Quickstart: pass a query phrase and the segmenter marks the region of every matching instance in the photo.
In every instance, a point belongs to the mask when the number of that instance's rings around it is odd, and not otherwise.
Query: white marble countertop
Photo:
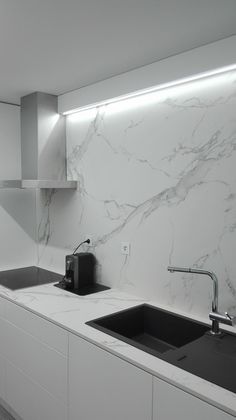
[[[107,290],[96,294],[85,296],[79,296],[61,289],[55,288],[52,283],[46,285],[38,286],[12,291],[0,285],[0,296],[8,299],[12,301],[81,337],[110,352],[124,359],[142,369],[188,392],[225,411],[236,417],[236,395],[229,391],[174,366],[126,343],[114,338],[85,324],[87,321],[144,303],[145,302],[160,307],[152,301],[148,301],[122,292],[116,289]]]

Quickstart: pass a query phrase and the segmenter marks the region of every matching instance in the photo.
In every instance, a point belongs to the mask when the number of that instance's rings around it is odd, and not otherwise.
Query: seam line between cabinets
[[[10,359],[5,358],[6,362],[13,368],[15,369],[30,382],[35,385],[48,395],[52,399],[56,402],[62,406],[65,406],[65,403],[61,402],[61,399],[53,394],[41,384],[38,382],[28,374],[25,372],[20,368],[9,360]],[[6,396],[8,400],[8,396],[6,394]],[[7,401],[6,401],[7,403],[9,402]]]
[[[66,396],[67,404],[67,420],[69,420],[69,358],[70,342],[70,338],[69,336],[70,334],[67,330],[67,398]]]
[[[39,343],[43,346],[56,353],[65,359],[66,359],[67,356],[56,348],[54,347],[53,347],[45,341],[37,337],[31,333],[27,331],[21,327],[12,322],[7,320],[8,319],[3,319],[4,322],[11,325],[19,331],[23,332],[23,333],[31,338],[35,341]]]
[[[154,420],[154,378],[152,374],[152,393],[151,404],[152,404],[151,408],[152,412],[151,410],[151,416],[152,420]]]

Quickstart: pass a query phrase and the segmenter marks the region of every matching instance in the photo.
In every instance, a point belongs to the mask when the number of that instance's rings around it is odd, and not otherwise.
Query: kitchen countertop
[[[170,310],[170,308],[161,306],[153,301],[148,300],[125,293],[116,289],[112,289],[86,296],[79,296],[56,287],[51,283],[45,285],[30,287],[13,291],[3,286],[0,286],[0,297],[5,298],[37,314],[100,347],[118,356],[155,376],[166,381],[219,408],[236,417],[236,395],[229,391],[170,364],[126,343],[108,335],[85,324],[88,321],[125,309],[141,304],[147,303],[160,308]],[[185,312],[180,315],[188,316]],[[198,319],[199,321],[206,322],[206,320]]]

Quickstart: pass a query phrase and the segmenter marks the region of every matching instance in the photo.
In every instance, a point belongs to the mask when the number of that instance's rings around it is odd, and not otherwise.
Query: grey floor
[[[0,406],[0,420],[14,420],[14,419],[4,408]]]

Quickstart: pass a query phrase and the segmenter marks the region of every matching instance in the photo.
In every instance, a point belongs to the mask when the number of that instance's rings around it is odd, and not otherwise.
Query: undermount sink
[[[139,306],[91,321],[87,322],[87,324],[97,329],[128,343],[134,346],[152,354],[163,354],[170,350],[174,350],[183,346],[197,339],[202,336],[209,330],[208,326],[178,315],[160,309],[147,304],[144,304]]]

